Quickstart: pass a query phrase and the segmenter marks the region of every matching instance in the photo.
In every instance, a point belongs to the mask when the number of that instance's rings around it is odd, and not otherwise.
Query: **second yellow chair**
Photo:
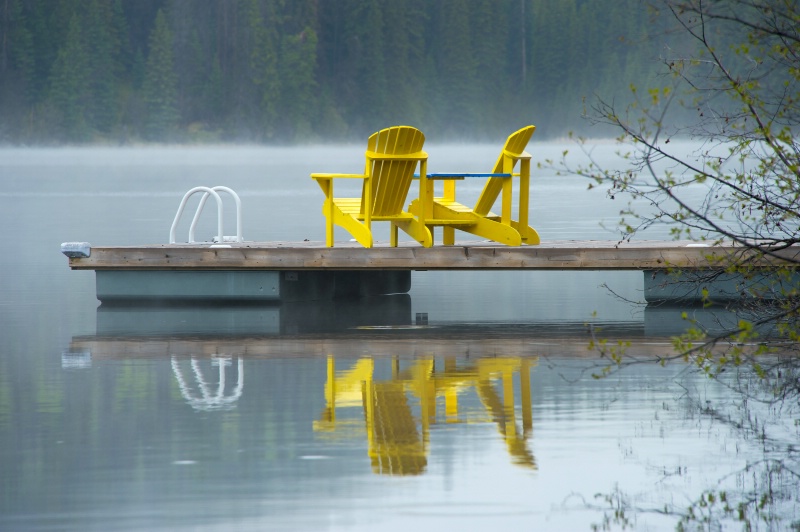
[[[458,229],[500,243],[512,246],[540,244],[539,234],[528,224],[530,168],[531,155],[525,149],[536,128],[531,125],[510,134],[491,172],[487,174],[431,174],[423,184],[427,189],[421,191],[420,197],[410,204],[409,211],[417,216],[431,229],[436,226],[443,226],[443,242],[447,245],[454,244],[454,230]],[[473,209],[456,201],[455,180],[466,177],[488,177],[487,182]],[[512,220],[512,201],[513,181],[515,177],[519,178],[518,220]],[[444,193],[442,197],[434,197],[433,184],[436,179],[444,180]],[[502,191],[501,214],[497,215],[490,211]],[[514,174],[514,169],[519,161],[519,172]]]

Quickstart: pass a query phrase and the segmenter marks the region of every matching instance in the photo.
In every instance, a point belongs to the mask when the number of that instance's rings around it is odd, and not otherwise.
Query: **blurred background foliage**
[[[255,142],[278,143],[360,140],[375,130],[394,124],[410,124],[441,140],[492,140],[528,123],[536,123],[538,138],[557,137],[583,125],[584,101],[600,94],[623,101],[630,96],[629,83],[645,84],[655,76],[666,37],[655,24],[645,3],[635,0],[363,0],[0,0],[0,142],[18,144],[169,142]]]

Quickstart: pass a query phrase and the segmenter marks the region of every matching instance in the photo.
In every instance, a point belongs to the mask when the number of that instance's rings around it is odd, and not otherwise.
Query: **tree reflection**
[[[371,358],[362,358],[345,370],[337,371],[335,357],[329,356],[325,389],[326,407],[319,420],[314,423],[314,431],[349,433],[365,431],[372,468],[375,473],[393,475],[418,475],[426,470],[431,427],[441,421],[448,423],[495,423],[514,464],[536,470],[535,458],[528,445],[532,434],[532,412],[530,370],[538,362],[536,358],[506,357],[481,359],[462,366],[457,365],[455,357],[446,358],[442,368],[438,368],[433,358],[418,359],[402,369],[399,359],[393,359],[390,379],[375,378],[375,361]],[[354,407],[363,409],[365,425],[359,426],[348,419],[337,419],[337,409]],[[483,412],[462,412],[459,408],[459,399],[472,392],[476,395]],[[515,400],[515,375],[519,383],[521,429],[518,424]],[[437,416],[437,405],[442,402],[445,416]],[[419,415],[414,417],[412,403],[418,403]]]
[[[742,459],[742,466],[720,474],[698,493],[688,496],[685,501],[670,501],[660,505],[645,504],[646,494],[624,491],[617,486],[610,492],[595,495],[600,505],[593,508],[604,512],[603,521],[593,528],[605,530],[636,528],[637,519],[650,515],[665,516],[674,520],[677,530],[800,530],[800,449],[798,445],[800,433],[800,364],[795,356],[761,357],[757,362],[751,359],[744,363],[709,376],[712,381],[728,390],[723,401],[686,384],[681,401],[683,422],[706,433],[719,435],[724,451]],[[734,447],[724,445],[728,441],[735,441]],[[665,480],[674,473],[664,471]],[[678,475],[685,475],[686,471],[679,468]],[[691,376],[694,372],[687,368],[686,375]],[[632,362],[621,365],[621,369],[630,366]],[[642,358],[641,362],[653,362]]]

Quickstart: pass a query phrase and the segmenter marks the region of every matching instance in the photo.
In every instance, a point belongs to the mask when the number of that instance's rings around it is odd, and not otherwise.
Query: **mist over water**
[[[94,245],[165,244],[181,196],[193,186],[229,185],[242,197],[244,239],[254,241],[324,241],[323,196],[309,173],[362,171],[364,145],[281,147],[248,146],[112,148],[0,149],[0,220],[8,238],[0,260],[0,418],[0,530],[315,530],[502,529],[513,528],[587,529],[603,517],[592,505],[594,494],[621,488],[653,506],[667,499],[696,496],[702,488],[756,453],[757,445],[688,412],[686,396],[731,403],[728,391],[675,365],[664,369],[647,363],[602,381],[591,378],[597,356],[587,351],[587,322],[636,341],[641,353],[653,356],[670,350],[664,335],[648,333],[649,310],[624,300],[643,300],[639,272],[413,272],[410,294],[366,301],[256,307],[117,308],[97,305],[93,272],[70,271],[58,247],[63,241],[87,241]],[[577,177],[534,168],[531,181],[531,223],[545,240],[613,240],[621,203]],[[429,172],[490,171],[499,145],[428,144]],[[528,149],[536,161],[557,157],[572,144],[533,142]],[[458,183],[459,199],[470,205],[481,191],[482,181]],[[213,210],[208,208],[196,233],[201,241],[216,231]],[[602,142],[592,153],[606,162],[614,159],[614,144]],[[650,517],[646,525],[655,530],[674,528],[669,518]],[[177,237],[185,240],[191,216],[186,216]],[[416,314],[427,314],[427,327],[416,327]],[[226,211],[226,227],[234,228],[232,207]],[[388,241],[387,227],[376,238]],[[350,239],[337,229],[336,240]],[[667,238],[657,229],[650,238]]]

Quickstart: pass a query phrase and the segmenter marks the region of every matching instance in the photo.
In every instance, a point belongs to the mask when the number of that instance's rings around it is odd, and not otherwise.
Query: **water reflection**
[[[63,530],[109,529],[130,529],[157,529],[158,516],[197,530],[263,529],[294,530],[404,530],[442,525],[459,529],[534,528],[537,524],[553,530],[587,530],[601,519],[569,495],[606,493],[619,484],[621,492],[665,498],[676,492],[693,498],[697,490],[757,454],[747,451],[750,439],[736,437],[736,452],[725,426],[707,425],[674,399],[688,394],[736,409],[735,399],[700,375],[696,380],[680,366],[637,365],[611,378],[595,380],[585,370],[595,355],[586,349],[586,338],[532,328],[522,335],[465,325],[419,330],[356,330],[339,334],[292,336],[207,335],[74,337],[69,351],[92,358],[91,368],[57,372],[59,391],[67,399],[55,417],[52,396],[8,380],[9,396],[28,394],[19,408],[50,423],[47,432],[21,421],[13,408],[0,415],[0,434],[10,441],[30,442],[30,467],[6,457],[6,475],[14,485],[37,486],[35,491],[9,493],[0,528],[18,529],[66,514],[76,516]],[[655,353],[652,338],[631,348]],[[34,518],[44,506],[53,510]]]
[[[79,349],[75,350],[71,349],[70,350],[63,352],[61,361],[62,369],[87,369],[92,367],[92,358],[91,351],[87,349]]]
[[[203,363],[198,357],[192,356],[188,362],[188,370],[178,357],[171,356],[171,367],[178,384],[181,394],[189,405],[199,411],[226,410],[234,408],[237,402],[242,395],[244,384],[244,368],[242,358],[237,357],[236,374],[236,381],[231,391],[227,391],[227,370],[232,367],[232,357],[218,356],[212,356],[209,362],[212,369],[211,376],[207,377],[202,367]],[[189,375],[188,379],[185,372]]]
[[[682,305],[666,304],[648,304],[644,311],[644,329],[647,336],[656,337],[677,336],[683,334],[690,328],[697,328],[709,336],[720,336],[738,328],[741,320],[747,320],[751,322],[759,322],[759,316],[753,309],[744,304],[715,305],[705,306],[701,304],[690,304]],[[766,326],[756,326],[756,330],[763,336],[776,334],[777,330],[773,323]]]
[[[610,334],[656,338],[680,335],[693,325],[699,326],[710,335],[718,335],[735,328],[742,317],[753,319],[744,307],[683,305],[653,303],[632,310],[627,320],[595,321],[589,314],[584,321],[553,320],[546,315],[533,319],[478,323],[452,319],[448,314],[420,312],[414,308],[414,302],[408,293],[365,298],[286,303],[274,305],[183,305],[163,306],[102,304],[96,310],[96,334],[100,336],[167,336],[178,337],[192,335],[287,336],[338,333],[355,331],[414,330],[416,334],[461,335],[474,333],[476,329],[489,329],[489,335],[508,334],[532,336],[579,336],[591,324]],[[65,364],[80,363],[79,357],[72,355],[65,357]]]
[[[162,375],[171,373],[170,380],[177,391],[169,405],[161,403],[162,410],[178,412],[175,407],[183,402],[198,414],[239,412],[236,416],[280,416],[293,420],[294,432],[311,431],[324,449],[326,441],[344,442],[345,448],[357,448],[364,443],[373,474],[396,476],[422,475],[428,471],[432,432],[449,431],[460,425],[468,431],[456,433],[465,438],[473,428],[494,426],[511,464],[530,470],[539,469],[531,447],[533,434],[533,410],[531,374],[538,364],[539,356],[474,356],[479,350],[451,342],[425,342],[418,339],[385,341],[385,337],[283,340],[269,343],[266,338],[230,335],[199,337],[116,336],[74,337],[70,351],[98,361],[97,370],[109,361],[149,360],[148,367]],[[273,369],[286,364],[302,366],[310,377],[299,389],[278,381]],[[520,351],[519,341],[512,338],[493,338],[490,343],[500,350]],[[376,355],[351,356],[355,345]],[[291,403],[301,396],[308,409],[299,409]],[[251,371],[250,388],[245,388],[245,372]],[[320,355],[324,352],[347,352],[351,355]],[[285,358],[291,352],[303,355]],[[428,353],[420,356],[420,348]]]
[[[533,432],[530,372],[537,358],[505,357],[459,361],[453,356],[445,357],[443,367],[437,368],[433,358],[414,360],[404,368],[396,357],[392,362],[390,378],[375,378],[375,361],[367,356],[337,371],[335,357],[328,357],[325,390],[326,408],[314,426],[316,432],[360,433],[349,417],[343,423],[337,416],[337,409],[355,408],[362,410],[370,460],[374,473],[393,475],[418,475],[426,470],[431,427],[443,423],[495,423],[514,464],[534,469],[537,465],[528,444]],[[478,396],[483,411],[459,409],[459,402],[471,394]],[[520,404],[519,415],[515,402],[515,376],[518,382]],[[417,403],[418,416],[413,414],[412,399]],[[521,417],[521,429],[516,420]]]
[[[411,324],[411,300],[409,294],[396,294],[369,298],[345,299],[286,303],[274,305],[114,305],[104,304],[97,308],[96,330],[98,335],[168,335],[172,336],[192,334],[213,335],[288,335],[333,332],[361,326],[405,326]]]

